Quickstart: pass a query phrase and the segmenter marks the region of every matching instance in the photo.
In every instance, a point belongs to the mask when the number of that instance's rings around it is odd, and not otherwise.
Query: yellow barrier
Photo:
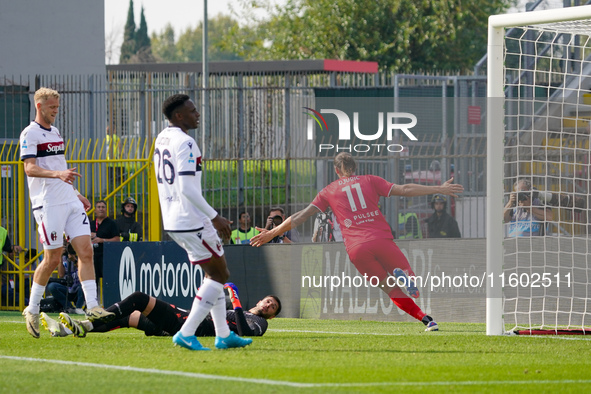
[[[108,216],[115,219],[121,215],[121,204],[125,198],[132,197],[139,203],[135,218],[142,225],[144,241],[158,241],[162,240],[160,212],[152,160],[153,149],[153,141],[148,139],[122,138],[119,142],[117,158],[109,158],[108,145],[107,140],[67,141],[65,154],[69,167],[75,167],[82,176],[75,187],[88,198],[93,206],[87,214],[92,215],[95,201],[103,200],[107,202]],[[0,165],[2,169],[2,175],[0,179],[2,198],[0,205],[0,216],[13,244],[22,246],[27,249],[35,249],[39,252],[27,260],[24,253],[19,254],[18,261],[5,255],[0,270],[0,310],[23,310],[25,305],[25,296],[28,292],[26,286],[32,284],[25,279],[32,277],[36,260],[41,258],[43,248],[37,235],[37,227],[31,212],[31,208],[23,165],[19,156],[19,142],[3,142],[0,148]]]

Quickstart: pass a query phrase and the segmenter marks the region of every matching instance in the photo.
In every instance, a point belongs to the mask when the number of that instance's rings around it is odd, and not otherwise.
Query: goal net
[[[589,215],[590,161],[589,141],[591,114],[591,5],[518,14],[492,16],[489,21],[488,80],[488,124],[487,270],[490,280],[487,290],[487,335],[498,335],[508,331],[523,334],[591,334],[591,251]]]

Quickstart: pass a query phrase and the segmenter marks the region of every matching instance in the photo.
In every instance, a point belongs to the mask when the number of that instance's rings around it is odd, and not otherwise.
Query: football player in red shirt
[[[339,178],[321,190],[309,206],[294,214],[273,230],[257,229],[262,232],[251,239],[251,245],[258,246],[268,242],[276,236],[299,225],[311,216],[324,211],[330,206],[340,226],[349,258],[361,274],[370,277],[374,276],[380,279],[379,287],[391,298],[395,305],[427,326],[426,331],[438,331],[438,324],[419,308],[413,300],[398,286],[388,287],[388,277],[392,275],[398,279],[397,283],[404,283],[406,292],[415,299],[420,295],[411,277],[415,276],[405,256],[394,242],[390,227],[379,209],[378,202],[381,196],[397,196],[412,197],[438,193],[455,197],[464,190],[462,185],[452,183],[453,178],[438,186],[430,186],[415,184],[396,185],[380,177],[372,175],[355,175],[356,163],[351,154],[343,152],[337,155],[334,162],[335,170]]]

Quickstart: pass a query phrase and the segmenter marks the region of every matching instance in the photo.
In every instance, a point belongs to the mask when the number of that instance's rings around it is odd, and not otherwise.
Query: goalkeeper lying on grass
[[[84,321],[77,321],[65,313],[60,313],[60,323],[44,313],[41,314],[41,322],[44,328],[51,332],[52,336],[58,337],[67,336],[72,334],[77,337],[85,337],[88,332],[106,332],[117,329],[131,327],[144,331],[147,336],[172,336],[178,332],[189,314],[189,311],[182,309],[141,292],[136,292],[123,300],[106,309],[110,312],[115,313],[116,319],[108,323]],[[236,286],[232,283],[227,283],[223,286],[229,293],[233,310],[227,310],[226,319],[230,330],[241,336],[261,336],[266,332],[268,325],[267,320],[276,316],[281,310],[281,302],[276,296],[270,295],[264,298],[248,311],[243,311],[239,300]],[[206,319],[199,325],[195,334],[197,337],[215,336],[214,324],[209,314]]]

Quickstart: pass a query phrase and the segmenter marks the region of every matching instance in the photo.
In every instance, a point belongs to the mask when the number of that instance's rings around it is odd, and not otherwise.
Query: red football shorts
[[[367,274],[368,277],[374,276],[379,278],[381,282],[388,276],[392,275],[393,269],[400,268],[405,271],[410,275],[415,275],[410,266],[408,260],[392,239],[377,239],[359,244],[347,250],[350,259],[361,275]]]

